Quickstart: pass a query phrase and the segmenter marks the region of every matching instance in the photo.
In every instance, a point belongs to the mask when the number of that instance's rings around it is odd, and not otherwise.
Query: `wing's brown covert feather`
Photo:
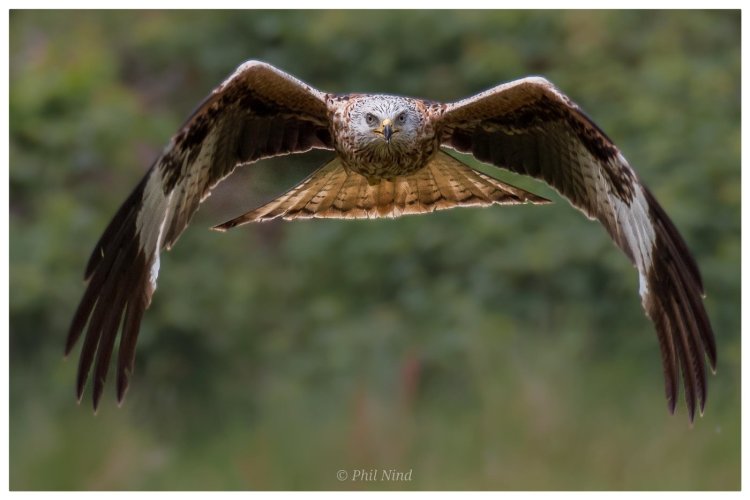
[[[136,341],[143,312],[149,305],[156,286],[160,252],[174,244],[211,188],[234,170],[237,165],[251,163],[261,158],[308,151],[313,148],[332,149],[324,94],[265,63],[251,61],[244,64],[203,101],[172,139],[168,147],[121,207],[102,235],[89,260],[85,274],[88,285],[75,314],[67,338],[65,352],[69,353],[88,323],[80,359],[76,390],[80,400],[92,365],[94,369],[93,404],[96,409],[102,392],[118,331],[122,328],[117,367],[117,400],[123,399],[133,369]]]
[[[678,393],[678,375],[682,371],[689,418],[693,421],[696,405],[703,411],[706,397],[705,357],[714,370],[716,365],[716,347],[713,333],[703,302],[703,285],[697,265],[679,233],[667,215],[612,142],[573,102],[543,78],[530,77],[503,85],[446,107],[434,119],[442,131],[442,144],[458,151],[471,154],[479,160],[545,181],[589,217],[600,221],[613,239],[639,270],[643,308],[655,324],[662,356],[666,394],[670,411],[674,411]]]

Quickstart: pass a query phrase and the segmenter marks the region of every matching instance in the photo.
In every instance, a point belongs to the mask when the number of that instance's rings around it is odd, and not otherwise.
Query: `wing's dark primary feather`
[[[102,235],[89,260],[85,274],[88,285],[72,321],[64,352],[69,353],[87,326],[78,368],[77,394],[80,401],[93,364],[94,368],[93,402],[95,410],[101,396],[118,332],[122,331],[118,351],[117,374],[117,401],[124,397],[133,368],[136,342],[142,317],[155,289],[161,249],[170,249],[187,225],[203,199],[208,196],[212,187],[233,171],[236,166],[272,156],[304,152],[314,148],[332,149],[324,94],[265,63],[250,61],[243,65],[204,100],[172,139],[168,147],[120,208]]]
[[[442,144],[461,152],[469,153],[481,161],[544,180],[590,218],[598,219],[616,243],[633,262],[639,273],[642,303],[647,314],[655,324],[661,351],[669,411],[673,413],[677,401],[679,372],[682,372],[689,418],[693,420],[697,403],[702,414],[706,398],[705,357],[714,371],[717,357],[714,336],[703,302],[704,289],[698,268],[682,237],[662,208],[609,138],[569,99],[544,78],[530,77],[503,85],[447,106],[437,120],[442,130]]]

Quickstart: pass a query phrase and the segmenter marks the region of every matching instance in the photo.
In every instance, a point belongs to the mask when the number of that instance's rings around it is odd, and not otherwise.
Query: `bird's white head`
[[[395,152],[407,149],[415,144],[420,125],[420,116],[415,107],[414,103],[411,99],[395,96],[383,95],[365,96],[352,105],[350,116],[351,120],[350,124],[352,131],[355,135],[357,144],[361,147],[369,149],[388,150]]]

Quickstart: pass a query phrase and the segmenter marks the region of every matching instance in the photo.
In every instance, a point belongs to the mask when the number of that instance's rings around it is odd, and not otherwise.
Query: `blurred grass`
[[[734,490],[740,487],[740,278],[740,101],[739,11],[391,12],[236,12],[13,11],[10,15],[10,259],[10,485],[12,489],[563,489]],[[219,235],[204,229],[281,192],[325,160],[324,154],[276,159],[240,171],[208,200],[174,250],[163,258],[159,289],[143,323],[133,387],[119,410],[110,389],[97,417],[92,415],[88,398],[77,408],[72,394],[76,359],[60,361],[66,328],[83,290],[81,278],[87,256],[108,220],[194,105],[243,60],[264,59],[329,92],[376,91],[452,100],[528,74],[543,74],[576,100],[615,140],[680,228],[702,268],[719,349],[719,371],[710,381],[707,414],[690,429],[681,404],[675,417],[667,414],[656,338],[639,305],[636,274],[602,231],[540,183],[488,168],[482,169],[557,201],[554,206],[465,209],[391,221],[268,223]],[[337,481],[337,469],[413,469],[411,483]]]

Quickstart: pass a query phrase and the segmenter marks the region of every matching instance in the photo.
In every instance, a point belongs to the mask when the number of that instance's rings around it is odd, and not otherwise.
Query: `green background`
[[[444,12],[75,12],[14,11],[10,15],[10,485],[11,489],[736,489],[740,488],[740,15],[738,11],[690,12],[544,11]],[[317,153],[262,162],[234,174],[204,205],[174,250],[162,258],[159,289],[143,323],[132,386],[122,408],[116,407],[112,375],[98,415],[92,414],[89,391],[80,407],[73,396],[77,354],[63,362],[62,350],[68,324],[84,289],[82,275],[87,256],[110,218],[195,104],[247,58],[268,61],[326,92],[387,92],[451,101],[532,73],[547,77],[577,102],[613,138],[677,224],[701,267],[707,290],[706,304],[717,335],[719,367],[710,380],[706,413],[691,429],[681,400],[675,417],[667,413],[656,335],[640,306],[636,273],[597,223],[592,223],[544,185],[488,167],[485,171],[555,200],[554,206],[463,209],[390,221],[304,221],[247,226],[221,235],[206,229],[283,192],[326,159]],[[412,472],[410,482],[338,482],[336,471],[375,468]]]

